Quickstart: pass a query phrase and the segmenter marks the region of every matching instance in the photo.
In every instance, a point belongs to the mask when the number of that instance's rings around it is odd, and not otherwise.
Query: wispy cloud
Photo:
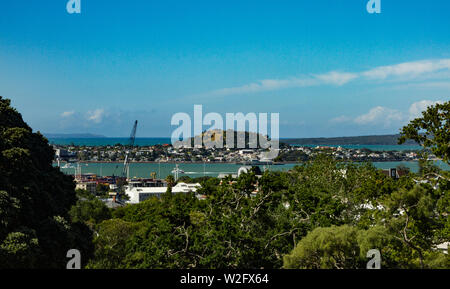
[[[225,88],[213,91],[207,94],[219,96],[262,92],[298,87],[308,87],[322,85],[335,85],[340,86],[345,84],[358,77],[356,74],[333,71],[323,74],[313,75],[301,77],[285,79],[267,79],[237,87]]]
[[[347,122],[352,121],[352,118],[344,115],[341,116],[337,117],[336,117],[330,120],[331,123],[343,123]]]
[[[282,80],[274,79],[267,79],[237,87],[225,88],[212,91],[206,94],[211,95],[219,96],[230,95],[241,94],[262,92],[282,89],[294,87],[305,87],[310,86],[317,85],[317,80],[309,77],[301,78],[280,79]]]
[[[364,126],[371,125],[389,127],[392,125],[398,126],[399,123],[404,124],[413,119],[421,116],[423,111],[425,111],[428,107],[437,103],[442,103],[442,101],[422,100],[411,104],[407,112],[403,112],[397,109],[390,108],[381,106],[377,106],[372,108],[367,112],[360,115],[356,117],[352,117],[343,115],[330,120],[330,123],[337,124],[354,124]]]
[[[101,122],[104,116],[105,111],[103,110],[105,109],[95,109],[97,110],[89,111],[87,113],[87,120],[98,124],[99,123]]]
[[[446,89],[450,90],[450,81],[433,81],[429,82],[416,82],[412,83],[400,84],[394,87],[396,89],[402,90],[403,89],[412,89],[410,88],[417,89]]]
[[[267,79],[239,86],[219,89],[208,92],[207,95],[219,96],[254,93],[278,90],[296,87],[307,87],[323,85],[330,85],[341,86],[358,79],[364,79],[369,81],[378,80],[400,80],[398,81],[412,80],[423,77],[429,80],[435,78],[450,78],[450,59],[441,59],[437,60],[423,60],[419,61],[402,63],[393,65],[376,67],[372,69],[361,72],[344,72],[332,71],[321,74],[313,74],[300,77],[293,77],[285,79]]]
[[[427,107],[434,105],[438,103],[442,103],[442,101],[437,101],[425,100],[421,100],[423,101],[416,102],[411,105],[409,109],[409,119],[412,119],[417,118],[421,116],[423,111],[424,111],[428,108]]]
[[[442,70],[450,70],[450,59],[442,59],[440,60],[425,60],[413,62],[409,62],[393,65],[387,66],[383,66],[372,69],[362,73],[363,76],[372,79],[385,79],[389,77],[400,77],[415,78],[424,74],[433,73]]]
[[[349,82],[358,77],[358,75],[353,73],[349,73],[333,71],[325,74],[315,75],[315,76],[319,81],[320,79],[320,84],[329,84],[341,86]]]
[[[66,118],[71,116],[75,114],[75,111],[66,111],[62,113],[61,112],[61,117]]]
[[[378,106],[371,109],[366,113],[359,116],[354,119],[354,123],[362,125],[373,124],[383,124],[385,127],[389,127],[393,122],[397,122],[402,121],[403,117],[401,112],[397,110],[388,108],[386,107]]]

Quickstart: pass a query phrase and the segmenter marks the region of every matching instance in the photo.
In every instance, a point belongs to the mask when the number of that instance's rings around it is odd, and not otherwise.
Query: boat
[[[182,174],[186,173],[182,170],[180,169],[179,168],[177,163],[176,166],[171,172],[175,174],[178,173],[179,174],[180,173],[184,173]]]
[[[65,169],[71,169],[75,167],[70,164],[70,163],[66,163],[65,165],[60,168]]]

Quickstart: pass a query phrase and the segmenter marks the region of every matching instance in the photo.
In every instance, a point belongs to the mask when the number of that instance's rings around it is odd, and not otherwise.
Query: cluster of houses
[[[119,177],[100,177],[92,173],[84,173],[86,174],[75,175],[76,190],[83,190],[95,195],[99,186],[99,185],[106,186],[112,197],[103,201],[110,203],[116,203],[124,205],[126,203],[135,204],[146,200],[152,197],[156,197],[160,198],[163,194],[167,192],[169,186],[166,180],[147,178],[134,178],[126,180],[122,179]],[[202,186],[198,183],[189,183],[179,182],[174,186],[170,188],[170,189],[173,194],[195,192]],[[117,181],[127,181],[124,187],[125,193],[128,197],[127,201],[123,202],[116,200],[114,191],[117,190]],[[249,172],[252,167],[250,166],[241,166],[236,174],[232,174],[231,177],[235,179],[243,173]],[[230,175],[224,173],[218,175],[221,180]],[[204,199],[204,195],[197,194],[197,198]],[[255,192],[257,191],[255,187]]]
[[[95,174],[89,173],[85,174],[75,175],[76,190],[77,189],[83,190],[96,195],[98,186],[101,185],[106,186],[110,192],[115,192],[117,189],[117,185],[118,181],[126,182],[124,188],[125,193],[128,197],[128,200],[122,204],[128,203],[133,204],[139,203],[152,197],[157,197],[159,198],[168,191],[168,184],[166,180],[149,178],[133,178],[126,180],[119,177],[99,177]],[[262,176],[262,170],[257,166],[241,166],[235,174],[221,173],[217,176],[221,181],[230,176],[233,181],[238,178],[241,174],[247,173],[251,170],[255,171],[258,178]],[[175,186],[171,187],[171,192],[175,194],[180,193],[187,193],[192,192],[197,193],[197,190],[202,186],[198,183],[190,183],[178,182]],[[394,179],[398,179],[408,172],[393,168],[382,171],[385,175]],[[111,193],[112,198],[111,198],[106,201],[120,204],[119,200],[115,200],[115,193]],[[252,193],[253,196],[258,193],[258,188],[257,185]],[[197,198],[204,199],[205,195],[196,194]]]
[[[195,147],[191,148],[175,148],[171,145],[159,145],[144,147],[134,147],[129,152],[130,161],[135,162],[205,162],[244,163],[260,161],[265,159],[265,149],[246,149],[212,148],[208,149]],[[77,161],[106,162],[110,162],[123,161],[125,157],[126,151],[122,146],[105,146],[101,147],[97,146],[55,146],[55,161],[69,161],[73,162]]]
[[[283,152],[284,153],[295,151],[306,155],[310,157],[315,155],[320,152],[326,151],[330,152],[333,157],[339,160],[368,161],[408,161],[417,160],[417,152],[413,151],[406,151],[402,150],[394,151],[372,151],[368,149],[357,149],[338,147],[321,146],[311,147],[302,147],[290,146],[292,147],[284,148],[280,153],[282,157]]]
[[[222,148],[212,148],[206,149],[202,147],[195,147],[190,148],[180,147],[176,148],[169,144],[161,145],[135,147],[129,150],[129,159],[133,162],[196,162],[241,163],[266,163],[274,161],[267,158],[267,150],[258,148],[254,149],[234,149],[226,147]],[[326,151],[338,160],[369,161],[374,161],[378,162],[387,161],[408,161],[417,160],[417,152],[400,150],[398,151],[373,151],[366,149],[357,149],[338,147],[316,146],[317,147],[305,146],[291,146],[283,145],[278,150],[276,162],[295,162],[300,159],[304,160],[313,157],[319,153]],[[120,145],[114,146],[55,146],[56,155],[54,160],[69,161],[114,162],[124,160],[127,149]]]

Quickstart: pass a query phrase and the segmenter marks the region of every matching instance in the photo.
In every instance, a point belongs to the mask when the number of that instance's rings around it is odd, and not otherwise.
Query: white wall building
[[[97,186],[96,182],[77,182],[76,184],[76,188],[74,189],[78,190],[78,189],[87,191],[93,194],[97,193],[96,192],[96,186]]]
[[[135,187],[137,186],[132,187],[126,186],[125,191],[129,198],[128,203],[133,204],[139,203],[148,199],[152,197],[156,197],[160,198],[167,191],[167,187]],[[172,194],[183,193],[195,192],[202,186],[198,183],[192,184],[183,183],[179,183],[172,188]]]

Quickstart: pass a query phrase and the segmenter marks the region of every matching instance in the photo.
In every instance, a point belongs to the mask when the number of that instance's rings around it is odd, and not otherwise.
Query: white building
[[[143,187],[135,186],[131,187],[126,185],[125,192],[130,199],[129,199],[128,203],[134,204],[139,203],[148,199],[152,197],[156,197],[160,198],[167,190],[167,186],[161,187]],[[202,186],[197,183],[193,184],[189,184],[180,182],[172,188],[172,194],[183,193],[195,192]]]
[[[445,254],[448,254],[448,249],[450,242],[444,242],[446,243],[439,244],[437,247],[437,249],[441,251]]]
[[[77,189],[88,191],[90,193],[95,194],[96,192],[96,186],[97,186],[96,182],[77,182],[76,184],[76,188],[74,189],[79,190]]]
[[[250,172],[252,168],[251,166],[243,166],[239,168],[237,174],[238,178],[241,174]]]

